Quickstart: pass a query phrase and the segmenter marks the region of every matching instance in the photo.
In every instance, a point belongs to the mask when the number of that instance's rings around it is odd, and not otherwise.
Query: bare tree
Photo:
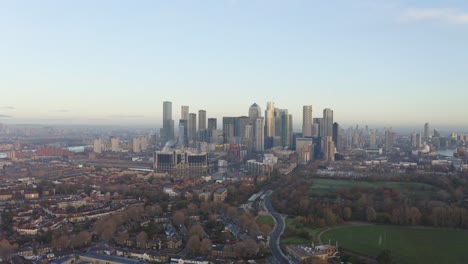
[[[187,246],[189,250],[192,254],[197,254],[199,252],[201,244],[199,237],[195,235],[190,237],[187,243]]]
[[[204,256],[208,255],[212,247],[212,243],[210,239],[206,238],[204,238],[201,242],[200,249],[200,253]]]
[[[200,239],[202,238],[205,233],[205,232],[202,226],[198,224],[193,226],[192,226],[189,231],[189,232],[191,236],[196,236]]]
[[[366,217],[367,221],[372,222],[376,220],[376,212],[374,208],[372,207],[367,207],[366,212]]]
[[[137,245],[139,245],[140,248],[145,248],[146,246],[146,244],[148,237],[146,233],[147,232],[142,231],[137,235],[136,239]]]
[[[247,257],[251,257],[255,256],[258,252],[258,245],[254,240],[250,238],[245,243],[245,252]]]
[[[184,223],[187,218],[183,211],[178,210],[178,211],[175,212],[172,218],[172,219],[174,223],[175,224],[179,226],[184,224]]]
[[[352,211],[349,207],[345,207],[343,210],[343,216],[344,220],[350,220],[352,215]]]

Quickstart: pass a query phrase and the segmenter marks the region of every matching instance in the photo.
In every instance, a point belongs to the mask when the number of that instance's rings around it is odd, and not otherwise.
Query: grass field
[[[333,194],[339,189],[347,189],[355,187],[376,188],[380,188],[385,187],[399,190],[401,194],[415,198],[427,199],[436,193],[439,189],[430,185],[424,183],[410,182],[372,182],[364,181],[346,180],[324,179],[314,179],[311,189],[311,195],[328,195]]]
[[[257,217],[256,222],[259,224],[266,224],[272,227],[272,229],[275,225],[274,221],[272,217],[268,215],[261,215]]]
[[[449,263],[453,264],[462,263],[468,263],[468,253],[467,249],[468,241],[468,231],[460,231],[436,229],[422,229],[398,227],[370,226],[357,226],[353,227],[343,227],[325,232],[322,236],[322,241],[327,244],[330,239],[333,245],[337,241],[340,246],[355,252],[369,255],[376,256],[384,249],[390,249],[395,263],[412,264],[425,263]]]
[[[294,219],[288,218],[286,220],[287,229],[288,227],[298,233],[301,232],[308,232],[311,237],[314,238],[314,241],[317,242],[316,237],[320,231],[324,230],[323,229],[317,228],[314,229],[305,227],[298,225]],[[290,245],[299,245],[303,244],[306,245],[310,245],[312,241],[312,240],[303,238],[298,236],[292,236],[286,237],[283,235],[280,242],[281,244]]]

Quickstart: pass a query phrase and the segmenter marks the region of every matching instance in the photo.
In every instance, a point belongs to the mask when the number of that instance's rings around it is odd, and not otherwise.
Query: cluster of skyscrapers
[[[274,102],[268,102],[263,116],[261,108],[256,102],[248,108],[248,116],[234,116],[222,118],[222,128],[217,130],[217,118],[207,118],[206,110],[199,110],[197,123],[197,113],[189,113],[189,106],[181,106],[181,112],[177,134],[174,130],[174,121],[172,117],[172,103],[167,101],[163,103],[163,126],[160,131],[161,141],[171,141],[181,146],[195,147],[197,142],[205,142],[219,144],[238,144],[253,152],[260,152],[275,147],[281,147],[294,150],[299,141],[301,150],[299,159],[305,162],[314,158],[323,158],[329,160],[334,160],[335,149],[338,144],[339,125],[333,122],[333,110],[324,108],[322,118],[313,118],[311,105],[303,106],[302,133],[293,133],[293,118],[287,109],[276,108]]]

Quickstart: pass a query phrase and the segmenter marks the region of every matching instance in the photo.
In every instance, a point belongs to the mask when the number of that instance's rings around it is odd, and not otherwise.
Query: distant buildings
[[[187,151],[175,150],[170,150],[168,151],[156,151],[154,154],[154,169],[159,170],[181,170],[200,169],[204,169],[208,168],[208,156],[206,152],[199,153],[195,153]]]

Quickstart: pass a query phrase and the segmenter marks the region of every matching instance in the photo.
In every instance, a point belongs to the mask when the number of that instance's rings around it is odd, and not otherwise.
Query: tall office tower
[[[230,143],[234,142],[235,130],[235,124],[237,123],[236,118],[237,117],[223,117],[223,122],[222,127],[223,125],[224,142],[226,143]]]
[[[242,139],[243,144],[247,146],[247,149],[252,150],[253,146],[253,124],[250,123],[245,126],[245,127],[243,135],[244,135],[243,140]]]
[[[196,114],[194,113],[189,113],[188,124],[188,140],[196,140],[197,138],[197,131]]]
[[[261,110],[260,106],[255,103],[249,107],[249,117],[252,124],[255,122],[257,118],[261,117]]]
[[[390,151],[393,146],[393,134],[390,127],[390,129],[385,129],[385,149],[387,152]]]
[[[264,150],[264,136],[265,132],[264,127],[265,129],[264,122],[264,118],[262,117],[260,117],[256,119],[254,125],[254,148],[256,152],[263,152]]]
[[[187,127],[186,129],[187,120],[183,119],[181,119],[179,123],[178,138],[178,145],[181,146],[186,146],[186,145],[187,137],[186,139],[187,133]]]
[[[102,147],[103,143],[102,145],[102,139],[96,139],[94,140],[93,151],[96,153],[102,153],[103,145]]]
[[[338,147],[339,131],[339,124],[336,122],[333,123],[332,139],[334,143],[335,147],[339,148]]]
[[[425,123],[424,128],[424,140],[427,142],[429,139],[429,123]]]
[[[296,142],[295,143],[296,147],[296,151],[298,155],[298,163],[301,164],[305,164],[309,162],[309,161],[313,159],[314,155],[313,139],[311,138],[296,138]]]
[[[206,121],[207,123],[206,115],[206,111],[204,110],[199,110],[198,121],[198,130],[206,130]]]
[[[322,136],[322,134],[323,118],[313,118],[312,131],[312,136],[314,137],[318,137]]]
[[[327,108],[323,110],[323,121],[322,132],[323,132],[321,135],[322,137],[333,136],[333,112],[332,110]]]
[[[250,118],[246,116],[240,116],[242,117],[237,117],[236,120],[235,125],[236,125],[234,133],[234,135],[243,139],[245,138],[245,128],[250,122]]]
[[[421,148],[422,146],[422,138],[420,133],[417,133],[415,138],[416,142],[416,148]]]
[[[267,109],[265,112],[265,132],[266,136],[265,141],[265,148],[268,149],[272,147],[273,147],[273,142],[275,134],[275,113],[274,102],[268,102],[267,105]]]
[[[434,129],[433,132],[433,137],[441,137],[441,136],[438,130],[436,129]]]
[[[181,146],[187,146],[188,144],[188,120],[184,119],[180,119],[179,122],[178,141],[178,145]]]
[[[216,130],[217,128],[217,119],[215,118],[208,118],[208,130],[213,131],[211,130]]]
[[[165,141],[173,140],[174,138],[174,122],[172,119],[172,102],[167,101],[163,101],[163,127],[160,131],[161,135],[161,138]]]
[[[181,117],[180,119],[188,120],[189,114],[189,106],[181,106]]]
[[[310,105],[305,105],[307,106],[303,106],[303,116],[302,131],[303,137],[312,137],[312,106]]]
[[[114,136],[112,136],[110,140],[111,140],[111,151],[114,152],[119,152],[120,150],[120,145],[119,138]]]
[[[333,141],[332,136],[326,136],[322,138],[322,148],[323,158],[327,161],[334,161],[335,150],[335,146]]]
[[[282,114],[281,119],[281,144],[283,147],[291,149],[292,147],[292,133],[293,135],[292,126],[292,115],[291,115],[286,112]]]
[[[376,142],[376,134],[375,130],[371,129],[370,132],[370,148],[375,148],[377,147]]]
[[[417,144],[416,143],[416,134],[414,131],[411,135],[411,143],[413,148],[415,148]]]

